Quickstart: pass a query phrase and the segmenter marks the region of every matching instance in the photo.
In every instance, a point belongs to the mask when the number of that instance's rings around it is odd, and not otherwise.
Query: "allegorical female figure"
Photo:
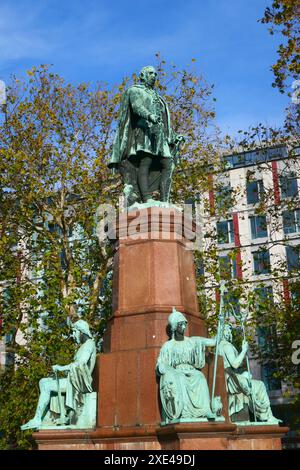
[[[209,391],[206,379],[204,375],[201,371],[205,364],[205,348],[208,346],[215,346],[216,340],[202,337],[185,337],[184,333],[187,326],[187,320],[183,314],[173,309],[173,313],[169,316],[168,323],[172,335],[171,339],[162,346],[157,362],[157,372],[160,377],[160,394],[163,410],[163,420],[167,423],[173,421],[198,421],[209,419],[215,419],[216,415],[211,411]]]
[[[247,404],[251,411],[256,414],[257,420],[271,424],[277,424],[281,421],[274,417],[271,409],[270,402],[265,385],[261,380],[256,380],[249,376],[249,373],[241,368],[248,350],[248,345],[247,341],[243,341],[242,349],[240,354],[232,343],[232,327],[228,324],[224,326],[223,337],[219,346],[219,353],[223,356],[227,389],[229,401],[229,415],[231,416],[241,411]]]
[[[78,345],[80,346],[75,355],[72,363],[63,366],[57,365],[52,366],[53,373],[64,372],[67,376],[61,378],[49,377],[41,379],[39,383],[40,389],[40,394],[35,414],[33,418],[21,427],[22,430],[31,429],[37,429],[41,427],[46,413],[48,409],[55,415],[61,415],[57,422],[61,425],[66,424],[70,424],[71,416],[75,416],[81,409],[84,404],[84,395],[92,392],[92,373],[95,365],[96,357],[96,346],[87,322],[83,320],[79,320],[72,325],[73,337]],[[61,394],[64,398],[63,402]]]

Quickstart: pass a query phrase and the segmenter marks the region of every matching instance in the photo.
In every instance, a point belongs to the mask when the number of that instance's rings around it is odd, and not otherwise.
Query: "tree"
[[[264,16],[260,21],[265,24],[271,24],[269,30],[272,35],[278,32],[283,36],[285,42],[280,45],[278,51],[277,50],[279,57],[277,61],[272,67],[275,79],[273,86],[278,88],[281,93],[284,93],[287,85],[287,81],[290,77],[295,80],[299,79],[300,67],[300,46],[299,42],[300,24],[300,9],[298,0],[273,0],[271,7],[267,7],[265,11]]]
[[[37,397],[38,378],[49,374],[50,364],[68,362],[73,351],[72,344],[68,341],[66,319],[76,317],[77,312],[89,321],[97,336],[101,335],[107,313],[99,302],[100,291],[110,269],[111,257],[110,247],[105,244],[99,246],[95,229],[94,219],[97,206],[109,197],[117,199],[112,180],[106,169],[105,157],[109,151],[111,140],[111,126],[115,118],[116,108],[120,95],[120,90],[108,90],[99,86],[93,92],[84,84],[75,87],[67,84],[46,66],[28,71],[29,81],[24,83],[14,79],[8,93],[5,117],[0,129],[1,196],[3,203],[1,207],[2,253],[1,271],[2,291],[2,317],[4,333],[9,336],[8,350],[15,355],[17,368],[9,367],[2,377],[5,391],[1,395],[1,424],[4,429],[3,445],[29,445],[19,431],[20,417],[28,415]],[[29,403],[22,403],[24,395],[28,396]],[[61,334],[65,334],[65,342],[61,343]]]

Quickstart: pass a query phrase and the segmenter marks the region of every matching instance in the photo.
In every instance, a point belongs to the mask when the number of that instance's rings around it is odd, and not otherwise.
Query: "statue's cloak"
[[[175,135],[171,128],[169,110],[167,104],[163,98],[158,95],[156,95],[160,103],[162,112],[162,121],[159,125],[150,123],[148,118],[150,114],[158,115],[156,110],[154,96],[144,85],[134,85],[125,91],[121,100],[119,121],[113,145],[112,155],[109,164],[110,167],[118,165],[124,160],[136,156],[139,152],[143,152],[162,157],[172,157],[171,151],[174,144]]]
[[[65,400],[61,404],[67,408],[74,410],[83,405],[83,394],[90,393],[94,390],[92,384],[93,380],[92,373],[95,365],[96,355],[96,349],[94,341],[95,340],[89,339],[81,346],[75,355],[74,361],[71,365],[66,379],[60,379],[65,396]],[[56,394],[51,397],[50,406],[50,411],[59,414],[60,410],[59,398],[57,394]]]
[[[164,412],[168,420],[185,419],[193,419],[204,418],[211,413],[209,391],[206,379],[204,375],[201,371],[205,364],[205,344],[201,337],[185,337],[183,341],[176,341],[173,339],[167,342],[162,346],[157,363],[158,374],[161,366],[165,371],[160,377],[160,395]]]

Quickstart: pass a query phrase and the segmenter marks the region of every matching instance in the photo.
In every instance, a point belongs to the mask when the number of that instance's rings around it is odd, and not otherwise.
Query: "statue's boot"
[[[33,418],[23,425],[21,426],[21,430],[34,429],[41,427],[42,421],[39,417],[35,417]]]
[[[172,175],[174,166],[172,161],[168,159],[168,165],[162,170],[160,186],[160,198],[161,202],[169,202],[171,188],[172,180]]]

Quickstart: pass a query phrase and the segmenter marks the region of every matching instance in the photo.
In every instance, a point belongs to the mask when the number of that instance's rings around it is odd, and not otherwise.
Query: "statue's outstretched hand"
[[[182,135],[178,134],[176,137],[176,142],[180,143],[184,143],[186,141],[186,137]]]
[[[242,347],[243,352],[247,353],[248,349],[249,349],[249,345],[247,341],[245,340],[243,340]]]
[[[64,369],[64,367],[59,365],[53,365],[52,368],[53,372],[57,372],[65,370]]]

